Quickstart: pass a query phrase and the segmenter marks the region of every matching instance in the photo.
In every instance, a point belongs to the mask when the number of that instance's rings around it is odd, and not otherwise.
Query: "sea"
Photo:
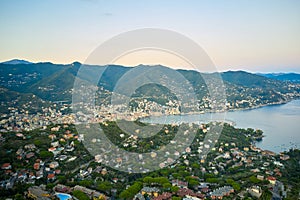
[[[212,121],[222,121],[230,123],[239,128],[248,128],[259,129],[263,131],[265,137],[260,141],[255,144],[259,148],[272,151],[278,153],[294,148],[300,149],[300,99],[297,99],[284,104],[275,105],[271,105],[253,109],[229,111],[224,113],[206,113],[202,114],[180,115],[157,116],[153,116],[142,119],[142,122],[162,124],[183,123],[199,123],[197,124],[206,123]]]

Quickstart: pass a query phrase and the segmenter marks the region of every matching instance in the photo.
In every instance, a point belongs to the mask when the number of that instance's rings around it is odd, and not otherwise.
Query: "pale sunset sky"
[[[142,28],[156,28],[172,30],[188,37],[193,40],[203,48],[220,71],[233,70],[244,70],[252,72],[300,72],[300,0],[209,0],[205,1],[197,0],[192,1],[176,0],[84,0],[0,0],[0,62],[16,58],[36,62],[71,63],[75,61],[84,62],[93,50],[102,43],[114,36],[124,32]],[[146,64],[162,64],[177,68],[186,68],[185,63],[180,60],[169,55],[165,55],[155,52],[137,52],[120,59],[115,63],[129,66],[133,66],[141,63]]]

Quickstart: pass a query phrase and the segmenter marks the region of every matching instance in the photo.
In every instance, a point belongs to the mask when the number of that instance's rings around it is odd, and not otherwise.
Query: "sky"
[[[300,72],[300,0],[209,0],[205,1],[163,0],[125,0],[28,0],[24,1],[14,0],[0,0],[0,61],[4,61],[17,58],[34,62],[49,61],[55,63],[70,63],[77,61],[84,63],[89,56],[100,44],[121,33],[142,28],[155,28],[171,30],[179,33],[193,40],[204,49],[219,71],[234,70],[244,70],[252,72]],[[130,66],[141,64],[162,64],[177,68],[189,68],[183,60],[157,52],[142,51],[132,53],[119,58],[115,63]]]

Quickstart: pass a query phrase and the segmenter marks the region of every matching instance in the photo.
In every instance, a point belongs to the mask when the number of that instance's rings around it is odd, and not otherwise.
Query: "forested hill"
[[[71,101],[72,91],[74,80],[81,65],[78,61],[70,64],[54,64],[49,62],[39,63],[33,63],[26,61],[10,62],[0,63],[0,86],[7,89],[7,91],[13,91],[21,93],[31,93],[46,101]],[[295,98],[299,97],[300,88],[299,83],[278,80],[273,77],[267,77],[263,75],[254,74],[243,71],[228,71],[220,74],[226,87],[227,97],[228,102],[232,108],[236,108],[256,106],[272,103],[280,103]],[[118,65],[110,65],[105,70],[99,83],[104,89],[111,92],[118,81],[123,75],[132,68]],[[190,70],[176,70],[180,73],[191,83],[200,101],[201,101],[209,95],[202,73]],[[138,90],[138,95],[142,96],[146,93],[146,89],[151,91],[151,87],[145,87]],[[158,94],[166,93],[167,89],[163,87],[155,87]],[[205,74],[205,77],[213,76],[213,74]],[[147,90],[147,94],[153,94],[153,92]],[[8,92],[5,95],[15,94],[16,93]],[[144,65],[144,69],[151,67]],[[102,68],[104,66],[91,66]],[[87,77],[78,77],[84,79]]]
[[[300,83],[300,74],[294,73],[269,73],[265,74],[259,74],[259,75],[269,78],[282,81],[288,81],[296,83]]]

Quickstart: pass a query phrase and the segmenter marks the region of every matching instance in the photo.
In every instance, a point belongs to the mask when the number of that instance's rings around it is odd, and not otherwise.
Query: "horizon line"
[[[300,71],[270,71],[266,72],[258,71],[253,71],[245,69],[240,68],[238,69],[226,69],[217,71],[207,72],[202,72],[203,73],[214,73],[219,72],[219,73],[232,71],[235,72],[242,71],[255,74],[281,74],[279,73],[287,74],[289,73],[300,74]],[[17,61],[21,61],[30,62],[27,64],[29,64],[50,63],[56,65],[70,65],[76,63],[76,62],[82,64],[93,66],[105,66],[105,65],[97,64],[93,64],[83,63],[79,61],[76,60],[72,62],[68,63],[55,63],[51,61],[43,61],[33,62],[26,59],[13,58],[13,59],[6,60],[2,60],[1,59],[0,64],[6,64],[6,62]],[[111,64],[106,64],[106,65],[119,66],[126,67],[130,68],[135,67],[142,65],[147,66],[156,66],[160,65],[161,66],[170,68],[176,70],[188,70],[201,72],[202,71],[196,70],[198,69],[183,68],[171,66],[167,66],[162,64],[143,64],[141,63],[137,65],[133,65],[129,66],[129,65],[120,64],[110,63]],[[17,64],[11,64],[14,65],[19,65]]]

